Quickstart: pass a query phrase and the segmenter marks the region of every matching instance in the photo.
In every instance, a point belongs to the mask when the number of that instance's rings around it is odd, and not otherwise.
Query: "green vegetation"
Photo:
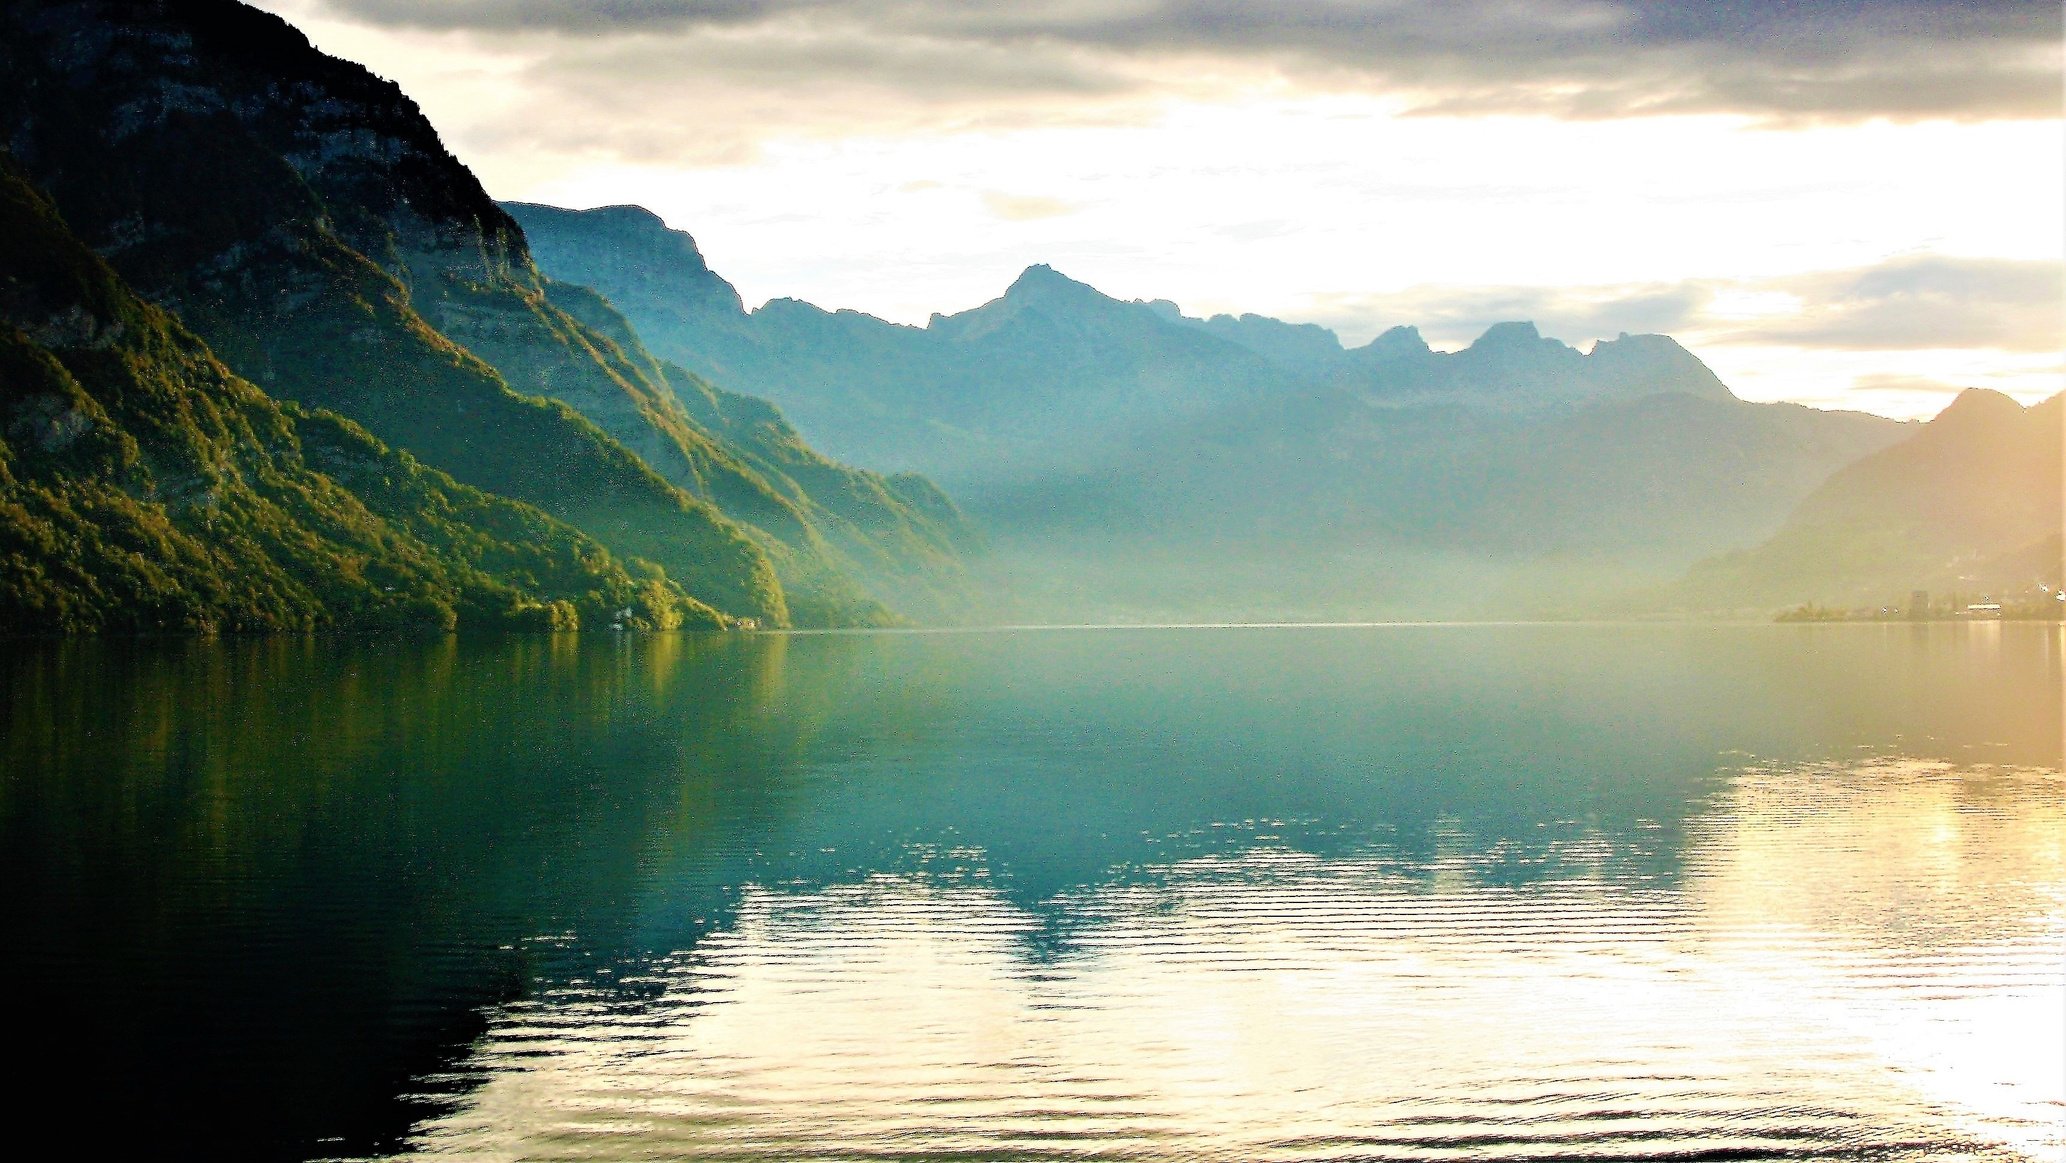
[[[607,368],[616,389],[570,393],[567,374],[554,379],[556,392],[641,454],[673,482],[740,521],[774,563],[800,625],[863,625],[890,622],[889,605],[909,616],[936,621],[964,616],[971,607],[970,585],[961,555],[979,548],[978,539],[953,503],[921,477],[898,481],[832,461],[809,446],[773,405],[727,391],[680,367],[654,358],[630,324],[607,300],[586,286],[547,281],[541,314],[596,359],[568,371],[592,375],[593,368]],[[511,358],[506,365],[536,366],[539,361]]]
[[[1346,351],[1331,332],[1256,317],[1192,319],[1167,302],[1122,302],[1046,267],[1030,268],[996,301],[916,327],[779,298],[751,312],[683,234],[637,206],[578,211],[507,203],[546,273],[597,288],[660,357],[777,402],[816,446],[876,468],[916,467],[946,484],[988,533],[986,614],[1033,621],[1622,615],[1703,558],[1771,536],[1791,508],[1839,467],[1904,437],[1908,426],[1879,417],[1737,400],[1700,360],[1666,336],[1621,336],[1583,353],[1524,324],[1498,324],[1461,352],[1436,353],[1409,327]],[[696,393],[676,385],[692,413]]]
[[[920,620],[1558,616],[1657,610],[1694,592],[1668,589],[1695,562],[1766,539],[1830,473],[1908,434],[1892,420],[1736,400],[1702,363],[1665,336],[1620,337],[1583,354],[1522,324],[1499,324],[1462,352],[1435,353],[1408,327],[1349,351],[1329,332],[1256,317],[1188,319],[1170,303],[1119,302],[1045,267],[1031,268],[997,301],[914,328],[780,299],[750,313],[682,235],[637,208],[498,207],[394,85],[317,51],[285,22],[228,0],[32,2],[0,7],[0,107],[16,154],[80,239],[244,387],[267,394],[293,438],[253,437],[280,464],[318,474],[410,553],[469,573],[382,580],[367,593],[424,596],[408,617],[322,588],[358,574],[332,562],[250,590],[251,611],[228,615],[221,595],[137,616],[150,625],[340,624],[617,618],[662,625],[674,593],[703,613],[772,625],[849,626]],[[96,362],[93,334],[63,339],[27,315],[8,358],[23,389],[9,453],[24,609],[58,625],[98,624],[57,596],[112,586],[77,608],[157,610],[167,561],[192,574],[291,559],[283,538],[215,544],[216,524],[191,528],[181,488],[210,492],[215,478],[141,479],[117,451],[84,470],[43,462],[127,433],[149,463],[148,422],[107,405],[123,375],[180,379],[162,352],[122,372]],[[1899,561],[1913,530],[1867,519],[1843,550],[1870,582],[1952,589],[1923,575],[2023,572],[2035,549],[2009,538]],[[938,473],[994,534],[993,549],[928,479],[838,464],[820,448]],[[262,494],[294,524],[341,506],[308,488]],[[1853,600],[1801,576],[1769,592],[1772,605]],[[808,443],[775,406],[712,381],[772,395],[818,444]],[[982,597],[968,566],[980,548],[988,575]],[[1837,541],[1810,534],[1802,561]]]
[[[0,633],[285,631],[327,629],[572,628],[615,621],[637,628],[720,627],[727,621],[650,564],[621,562],[596,541],[540,511],[455,482],[335,414],[280,404],[227,370],[205,345],[166,313],[136,298],[106,264],[81,244],[10,160],[0,157],[0,535]]]
[[[528,504],[593,538],[621,561],[645,560],[714,609],[766,625],[867,625],[944,614],[967,604],[958,513],[910,510],[897,488],[877,489],[880,511],[859,522],[837,518],[793,478],[778,480],[688,415],[668,379],[606,302],[577,288],[550,288],[531,263],[522,234],[393,84],[319,52],[279,18],[224,0],[194,0],[172,8],[129,0],[28,4],[0,10],[0,114],[16,127],[14,150],[78,235],[143,295],[190,326],[228,368],[277,399],[346,416],[383,443],[467,485]]]
[[[788,609],[772,565],[742,530],[715,507],[669,484],[639,457],[561,401],[512,392],[494,369],[429,326],[413,309],[401,283],[332,239],[314,245],[348,275],[292,311],[207,316],[231,366],[264,368],[270,389],[288,398],[348,415],[384,440],[478,488],[529,503],[576,527],[624,556],[652,560],[699,597],[726,613],[786,625]]]

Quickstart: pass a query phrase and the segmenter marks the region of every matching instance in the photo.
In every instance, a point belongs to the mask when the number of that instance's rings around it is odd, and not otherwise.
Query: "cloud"
[[[467,32],[522,43],[542,56],[541,74],[578,90],[719,78],[767,93],[860,87],[913,102],[1073,100],[1158,90],[1198,65],[1325,90],[1387,93],[1428,112],[1517,112],[1588,118],[1670,113],[1737,113],[1781,121],[2059,116],[2060,95],[2058,6],[2026,0],[1250,0],[548,0],[322,0],[323,10],[344,19],[392,28]]]
[[[1128,64],[1064,45],[1026,53],[1009,44],[890,34],[868,25],[785,16],[765,21],[709,22],[662,30],[614,31],[607,24],[594,36],[518,27],[425,34],[421,38],[450,59],[473,58],[477,70],[503,79],[506,98],[492,103],[444,100],[441,126],[482,157],[547,156],[637,164],[728,164],[752,160],[768,140],[785,136],[840,137],[1143,121],[1152,115],[1154,101],[1196,83],[1156,84]],[[384,40],[382,50],[420,52],[405,35]],[[287,0],[274,6],[294,16],[307,10]],[[435,78],[436,64],[417,71]]]
[[[1496,287],[1492,288],[1418,287],[1384,295],[1327,296],[1301,315],[1301,320],[1318,322],[1348,336],[1365,336],[1395,324],[1414,324],[1431,344],[1441,347],[1464,346],[1496,322],[1530,321],[1546,335],[1578,343],[1623,332],[1679,334],[1699,329],[1716,289],[1705,282],[1689,281],[1684,283],[1597,287]]]
[[[1026,221],[1064,216],[1076,212],[1076,205],[1063,200],[1049,197],[1013,195],[995,191],[984,191],[981,196],[985,208],[995,217],[1011,221]]]
[[[1762,319],[1724,337],[1722,341],[1867,350],[1978,348],[2025,352],[2058,351],[2066,318],[2066,267],[2045,261],[1913,256],[1857,270],[1815,273],[1768,281],[1768,286],[1798,296],[1803,305],[1799,313]]]
[[[1940,411],[1971,384],[1958,384],[1932,376],[1898,372],[1869,372],[1853,376],[1848,387],[1834,397],[1835,402],[1885,414],[1926,419]]]
[[[1544,333],[1577,343],[1626,331],[1670,333],[1711,345],[1760,346],[1878,352],[1971,349],[2024,353],[2057,352],[2066,342],[2066,269],[2056,262],[1925,255],[1901,257],[1865,267],[1754,279],[1695,279],[1672,283],[1586,287],[1418,287],[1383,295],[1323,298],[1305,317],[1357,336],[1394,323],[1414,323],[1435,344],[1463,345],[1496,321],[1534,321]]]
[[[1963,390],[1961,386],[1928,376],[1896,373],[1871,373],[1855,376],[1848,391],[1856,393],[1886,393],[1902,395],[1954,395]]]

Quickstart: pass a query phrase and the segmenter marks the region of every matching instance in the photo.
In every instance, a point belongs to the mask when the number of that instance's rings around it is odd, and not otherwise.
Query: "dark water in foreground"
[[[410,1151],[472,1159],[2059,1159],[2066,1145],[2066,798],[2061,776],[2061,628],[1991,626],[1439,627],[321,642],[15,645],[0,661],[0,979],[15,1077],[3,1090],[12,1130],[150,1158],[356,1157]]]

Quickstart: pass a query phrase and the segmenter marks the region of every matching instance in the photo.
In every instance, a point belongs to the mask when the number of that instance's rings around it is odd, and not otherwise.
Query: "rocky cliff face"
[[[48,201],[0,154],[0,634],[494,628],[549,629],[615,622],[649,628],[719,627],[725,620],[658,573],[630,573],[599,544],[535,509],[472,489],[386,446],[343,417],[280,404],[224,367],[202,342],[166,313],[139,300],[103,262],[71,235]]]
[[[445,148],[413,102],[390,82],[318,52],[287,23],[229,0],[109,0],[99,3],[9,5],[7,15],[14,42],[7,89],[18,112],[7,146],[45,180],[62,205],[80,207],[80,231],[88,243],[160,277],[140,288],[153,295],[187,283],[214,285],[273,247],[288,247],[320,217],[322,227],[406,284],[534,276],[518,228]],[[130,163],[130,174],[97,172],[87,166],[94,146]]]
[[[594,533],[619,552],[655,561],[730,612],[780,624],[790,617],[786,581],[817,620],[873,622],[889,615],[774,484],[743,468],[736,453],[694,423],[645,355],[566,311],[532,263],[521,231],[444,148],[414,105],[391,84],[318,52],[284,21],[225,0],[104,0],[71,4],[15,3],[4,14],[0,102],[12,128],[7,144],[57,201],[80,235],[149,296],[181,314],[237,370],[284,398],[340,411],[468,482],[532,502]],[[954,550],[942,543],[926,599],[955,590]]]
[[[610,288],[610,297],[626,311],[656,309],[717,322],[746,316],[743,300],[731,284],[711,270],[691,234],[669,228],[659,216],[642,207],[626,205],[577,211],[530,203],[511,202],[504,207],[524,227],[538,265],[569,281]]]

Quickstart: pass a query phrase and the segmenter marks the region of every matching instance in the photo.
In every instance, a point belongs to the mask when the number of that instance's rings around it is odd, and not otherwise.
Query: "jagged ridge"
[[[1498,324],[1460,352],[1435,353],[1411,326],[1392,329],[1361,348],[1343,349],[1333,333],[1255,316],[1192,319],[1171,302],[1122,302],[1044,265],[1029,267],[998,299],[916,328],[779,298],[749,313],[685,235],[636,207],[581,212],[512,204],[548,271],[599,286],[663,356],[776,399],[815,442],[877,467],[915,466],[947,483],[995,536],[998,572],[1032,602],[1024,617],[1316,617],[1597,612],[1678,574],[1702,556],[1769,537],[1795,503],[1837,468],[1904,435],[1903,425],[1878,417],[1739,401],[1695,355],[1664,335],[1617,336],[1582,352],[1523,323]]]

